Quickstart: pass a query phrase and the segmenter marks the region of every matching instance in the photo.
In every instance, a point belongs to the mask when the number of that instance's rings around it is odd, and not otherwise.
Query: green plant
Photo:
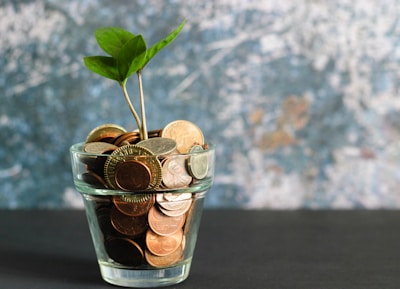
[[[102,50],[110,56],[92,56],[84,57],[84,64],[90,70],[104,77],[117,81],[122,89],[126,101],[134,117],[139,129],[141,139],[147,139],[147,132],[144,100],[142,80],[142,72],[144,68],[153,57],[161,50],[173,41],[182,30],[186,21],[186,19],[166,37],[148,49],[145,41],[142,35],[136,35],[124,29],[117,27],[105,27],[96,30],[94,34],[98,44]],[[133,73],[137,73],[141,112],[141,118],[140,118],[131,101],[126,86],[127,80]]]

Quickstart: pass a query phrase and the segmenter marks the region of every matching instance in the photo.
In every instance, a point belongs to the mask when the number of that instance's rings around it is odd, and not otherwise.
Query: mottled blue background
[[[0,2],[0,140],[0,208],[67,207],[82,207],[80,196],[73,188],[68,149],[70,145],[83,140],[91,129],[103,123],[116,123],[134,130],[134,123],[117,83],[101,78],[86,70],[82,63],[83,56],[101,54],[93,36],[94,30],[102,26],[120,26],[136,33],[142,33],[149,45],[161,39],[186,18],[188,22],[176,41],[152,60],[144,72],[144,83],[149,129],[161,128],[174,119],[185,119],[198,123],[209,141],[217,143],[217,171],[215,183],[207,198],[207,207],[280,208],[400,208],[400,165],[398,141],[400,134],[399,64],[400,60],[400,2],[395,0],[339,0],[261,1],[225,0],[201,1],[195,0],[141,1],[70,0],[16,1],[4,0]],[[135,82],[131,80],[129,90],[136,92]]]

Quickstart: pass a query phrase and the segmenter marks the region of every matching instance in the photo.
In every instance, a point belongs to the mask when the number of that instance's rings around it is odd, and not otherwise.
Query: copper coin
[[[82,180],[88,184],[96,188],[107,188],[107,185],[103,179],[97,174],[93,172],[89,171],[88,171],[82,174]]]
[[[184,120],[177,120],[170,123],[162,129],[161,137],[170,138],[175,140],[177,144],[177,148],[180,153],[187,153],[192,146],[196,144],[203,145],[204,143],[204,137],[202,132],[199,127],[197,127],[194,123]]]
[[[149,211],[148,216],[148,223],[151,229],[157,234],[163,236],[167,236],[175,234],[177,231],[181,230],[183,226],[186,218],[182,215],[172,217],[164,214],[157,210],[157,208],[153,206]]]
[[[183,245],[179,246],[177,250],[173,251],[171,254],[164,256],[159,256],[152,254],[149,250],[145,250],[145,258],[148,263],[152,266],[158,268],[168,267],[173,265],[180,261],[182,259],[183,255],[183,250],[182,246]]]
[[[113,196],[113,202],[118,210],[122,213],[129,216],[140,216],[146,214],[149,210],[154,204],[155,200],[153,194],[135,194],[133,195],[117,195]]]
[[[122,127],[118,125],[114,124],[103,124],[93,129],[88,135],[86,139],[86,143],[93,142],[104,141],[109,142],[113,140],[116,137],[126,132],[126,130]]]
[[[110,258],[116,262],[128,266],[138,266],[142,264],[144,260],[144,255],[143,251],[139,245],[135,242],[127,238],[112,238],[105,241],[104,245],[107,253]]]
[[[127,160],[117,164],[114,175],[115,182],[119,189],[128,191],[132,191],[143,190],[147,189],[150,183],[151,179],[151,172],[149,168],[143,163],[135,160]]]
[[[161,236],[155,233],[151,230],[147,230],[146,237],[146,244],[149,251],[153,254],[159,256],[165,256],[170,254],[179,248],[182,242],[183,238],[183,230],[178,230],[175,234],[168,236]]]
[[[145,232],[148,226],[147,219],[145,215],[141,216],[129,216],[122,213],[115,207],[111,207],[110,217],[112,226],[120,233],[128,236],[135,237]]]
[[[107,159],[104,166],[104,173],[105,179],[109,187],[116,189],[118,188],[115,177],[115,172],[117,167],[120,162],[135,160],[144,163],[149,169],[151,173],[151,179],[147,189],[152,189],[156,188],[160,185],[161,181],[161,165],[159,161],[155,155],[149,150],[145,148],[135,145],[127,145],[120,147],[113,152]]]
[[[188,173],[185,166],[186,156],[176,156],[168,157],[162,164],[162,181],[166,188],[180,188],[188,186],[192,182],[192,177]]]

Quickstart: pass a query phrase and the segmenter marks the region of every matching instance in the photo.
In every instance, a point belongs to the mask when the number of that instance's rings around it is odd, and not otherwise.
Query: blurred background
[[[142,33],[150,46],[171,32],[183,19],[188,19],[185,28],[174,42],[154,58],[144,70],[143,81],[149,129],[157,129],[176,119],[187,119],[199,125],[208,141],[217,144],[217,163],[215,183],[207,196],[206,205],[210,208],[269,208],[273,209],[324,208],[400,208],[400,165],[399,152],[400,120],[400,0],[301,0],[297,1],[223,0],[170,0],[166,1],[148,0],[76,0],[66,1],[44,0],[0,0],[0,208],[79,208],[83,206],[79,194],[74,190],[68,148],[74,143],[83,141],[90,130],[103,123],[115,123],[132,130],[136,127],[118,84],[89,72],[83,65],[83,56],[102,54],[92,33],[98,28],[105,26],[120,26],[136,34]],[[137,94],[134,76],[129,83],[132,97]]]

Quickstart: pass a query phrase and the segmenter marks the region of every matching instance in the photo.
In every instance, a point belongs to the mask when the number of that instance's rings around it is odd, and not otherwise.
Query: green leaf
[[[176,38],[183,28],[186,22],[186,20],[184,20],[179,26],[166,37],[157,43],[149,49],[147,51],[145,62],[142,68],[161,50],[169,44]]]
[[[100,28],[96,30],[94,34],[97,41],[100,47],[108,54],[117,59],[117,57],[121,48],[131,39],[136,36],[130,32],[118,27],[106,27],[104,28]]]
[[[128,41],[120,50],[117,59],[117,65],[120,77],[123,80],[127,79],[131,74],[136,72],[142,67],[145,60],[146,54],[146,44],[144,39],[142,35],[138,35]]]
[[[117,67],[116,61],[114,58],[105,56],[90,56],[88,57],[84,57],[84,63],[87,68],[93,72],[94,72],[102,76],[113,80],[120,81],[120,79]]]

